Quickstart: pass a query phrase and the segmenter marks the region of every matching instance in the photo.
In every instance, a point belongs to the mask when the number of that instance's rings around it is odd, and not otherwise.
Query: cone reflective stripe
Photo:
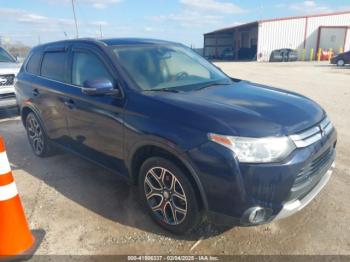
[[[4,186],[0,186],[0,201],[3,201],[8,200],[18,195],[17,187],[16,186],[15,182],[13,182],[9,184]]]
[[[0,175],[5,174],[11,172],[11,170],[7,156],[6,152],[4,151],[3,147],[1,147],[3,144],[1,140],[0,144]]]
[[[0,135],[0,256],[15,256],[25,254],[34,244],[35,240],[29,229],[27,222],[17,189],[11,170],[5,150],[3,139]]]

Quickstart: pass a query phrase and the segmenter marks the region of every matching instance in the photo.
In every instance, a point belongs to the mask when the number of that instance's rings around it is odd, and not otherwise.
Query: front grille
[[[333,147],[328,149],[318,157],[315,159],[309,164],[303,168],[301,170],[298,174],[294,183],[294,187],[298,187],[303,184],[308,180],[312,180],[315,175],[319,174],[319,171],[322,171],[326,166],[330,164],[330,162],[332,159],[333,151]]]
[[[3,86],[8,86],[13,85],[15,76],[14,74],[9,74],[5,75],[0,75],[0,87]]]
[[[306,147],[322,139],[322,137],[330,134],[333,129],[333,125],[327,117],[326,117],[316,126],[313,127],[307,130],[300,133],[294,135],[290,135],[291,140],[293,141],[298,148],[301,148]]]
[[[326,172],[331,166],[335,156],[335,148],[332,146],[306,166],[300,170],[293,185],[289,196],[287,201],[298,199],[302,199],[306,195],[319,183],[323,176]]]

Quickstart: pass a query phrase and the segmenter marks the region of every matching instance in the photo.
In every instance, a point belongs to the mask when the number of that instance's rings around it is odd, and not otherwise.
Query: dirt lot
[[[258,227],[242,228],[238,227],[226,230],[206,224],[194,235],[181,238],[171,235],[157,227],[140,208],[136,196],[136,190],[114,177],[107,171],[68,153],[45,159],[36,158],[31,151],[24,130],[18,117],[1,116],[0,125],[0,133],[5,137],[8,155],[31,228],[45,230],[46,235],[36,254],[196,254],[350,254],[350,131],[350,68],[340,69],[323,64],[301,63],[266,64],[262,63],[217,63],[221,68],[231,76],[296,91],[314,99],[326,109],[338,130],[339,139],[338,146],[337,166],[330,182],[311,204],[302,211],[287,219]],[[194,249],[190,249],[199,239],[203,239]]]

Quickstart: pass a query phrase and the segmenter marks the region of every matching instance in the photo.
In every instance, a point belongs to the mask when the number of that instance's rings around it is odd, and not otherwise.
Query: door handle
[[[75,102],[71,99],[69,99],[65,101],[64,100],[64,104],[70,109],[74,109],[76,107]]]
[[[33,96],[36,97],[40,95],[40,91],[39,93],[38,89],[33,89]]]

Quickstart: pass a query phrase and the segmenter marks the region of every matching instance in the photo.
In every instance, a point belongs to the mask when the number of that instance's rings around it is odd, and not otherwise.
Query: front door
[[[120,173],[124,173],[123,167],[123,125],[122,116],[124,103],[123,99],[114,96],[106,95],[88,95],[83,93],[81,89],[86,81],[101,79],[107,79],[117,85],[117,78],[103,53],[96,51],[89,47],[83,48],[79,44],[79,47],[73,47],[70,57],[70,66],[72,90],[66,102],[68,126],[72,141],[71,145],[72,149],[94,161],[98,162],[103,165]]]

